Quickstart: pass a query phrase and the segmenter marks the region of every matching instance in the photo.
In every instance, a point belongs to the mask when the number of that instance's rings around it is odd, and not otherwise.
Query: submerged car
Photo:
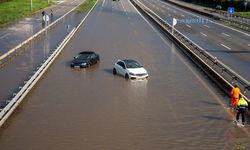
[[[144,67],[139,63],[136,61],[131,59],[127,59],[121,60],[119,59],[115,64],[113,69],[113,73],[114,75],[117,74],[124,76],[127,79],[144,79],[149,77],[148,73]]]
[[[74,57],[74,58],[71,63],[70,66],[73,67],[77,67],[84,68],[89,67],[94,64],[95,64],[100,60],[99,55],[94,52],[90,51],[84,51],[79,53]]]

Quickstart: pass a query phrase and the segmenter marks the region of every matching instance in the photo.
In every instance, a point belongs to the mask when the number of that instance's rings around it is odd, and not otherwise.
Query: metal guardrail
[[[225,92],[229,94],[230,89],[233,87],[233,84],[238,83],[239,87],[244,90],[243,91],[242,93],[248,102],[250,102],[250,83],[222,62],[191,40],[179,31],[175,29],[163,19],[156,14],[151,10],[139,1],[137,0],[130,0],[131,2],[145,13],[163,29],[179,44],[181,44],[183,48],[184,46],[185,52],[191,54],[192,58],[199,62],[201,64],[197,64],[199,65],[207,68],[208,69],[210,74],[214,74],[212,75],[217,77],[212,80],[220,80],[218,84],[222,84],[218,86],[223,87]]]
[[[19,44],[15,47],[11,49],[7,52],[1,56],[0,57],[0,67],[5,63],[10,60],[10,59],[18,54],[18,50],[24,47],[36,38],[38,38],[38,37],[54,27],[59,23],[68,15],[72,12],[83,3],[86,1],[83,1],[83,2],[79,4],[75,7],[65,14],[49,25],[41,30],[37,32],[37,33],[30,37],[26,40]]]
[[[0,127],[2,126],[9,117],[23,100],[25,97],[29,92],[35,85],[42,76],[54,61],[66,45],[74,35],[84,22],[88,16],[92,11],[96,5],[98,1],[99,0],[97,0],[93,7],[91,8],[87,14],[79,24],[74,28],[72,30],[66,37],[59,45],[50,55],[41,65],[41,66],[36,68],[38,69],[32,73],[34,73],[29,80],[24,82],[24,86],[19,88],[21,89],[18,91],[20,92],[12,94],[15,96],[10,100],[8,100],[7,99],[6,104],[1,110],[0,108]]]

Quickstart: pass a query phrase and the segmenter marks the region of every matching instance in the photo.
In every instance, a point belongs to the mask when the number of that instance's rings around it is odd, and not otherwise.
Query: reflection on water
[[[144,80],[131,80],[129,84],[128,83],[129,88],[128,89],[130,93],[131,91],[131,95],[133,95],[136,97],[134,98],[139,97],[143,97],[141,98],[147,97],[148,84],[148,80],[146,79],[142,79]]]

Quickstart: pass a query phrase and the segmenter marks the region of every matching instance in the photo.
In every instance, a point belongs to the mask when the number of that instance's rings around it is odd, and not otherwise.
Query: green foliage
[[[75,12],[79,13],[84,12],[92,8],[93,5],[94,7],[94,5],[97,0],[87,0],[75,10],[77,11]]]
[[[250,18],[250,12],[236,12],[235,15],[238,16],[248,18]]]
[[[31,12],[30,4],[30,0],[11,0],[13,1],[3,2],[0,5],[0,25],[8,23],[16,20],[29,15],[33,13],[38,10],[42,9],[52,4],[48,4],[48,0],[32,0],[33,4],[32,10]]]

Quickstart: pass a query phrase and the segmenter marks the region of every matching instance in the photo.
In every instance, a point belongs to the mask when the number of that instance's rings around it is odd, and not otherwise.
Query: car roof
[[[134,62],[138,63],[138,62],[132,59],[124,59],[122,60],[125,64],[130,63],[134,63]]]
[[[91,51],[83,51],[78,54],[97,54],[95,52]]]

